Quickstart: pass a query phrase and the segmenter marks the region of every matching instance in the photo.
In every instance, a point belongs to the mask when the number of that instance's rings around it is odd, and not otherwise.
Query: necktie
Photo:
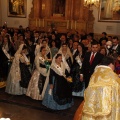
[[[90,65],[91,65],[94,59],[94,54],[93,52],[90,60]]]

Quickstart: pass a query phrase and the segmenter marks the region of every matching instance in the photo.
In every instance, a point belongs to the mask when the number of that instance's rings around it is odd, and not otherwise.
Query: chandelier
[[[98,8],[100,4],[99,0],[84,0],[84,6],[91,8],[93,7],[91,6],[94,6]]]

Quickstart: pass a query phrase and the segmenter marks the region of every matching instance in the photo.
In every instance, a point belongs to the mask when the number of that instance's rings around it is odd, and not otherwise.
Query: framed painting
[[[120,10],[119,6],[120,4],[120,0],[114,0],[116,1],[112,0],[101,0],[100,3],[99,12],[98,17],[98,21],[101,22],[120,22]]]
[[[52,15],[56,17],[61,17],[65,16],[65,8],[66,0],[52,0]]]
[[[20,17],[25,18],[26,17],[27,5],[27,0],[7,0],[8,4],[8,17]]]

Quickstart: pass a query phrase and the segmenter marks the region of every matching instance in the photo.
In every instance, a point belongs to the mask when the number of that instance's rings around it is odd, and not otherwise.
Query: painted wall
[[[28,26],[28,16],[30,13],[32,6],[32,0],[27,0],[27,14],[26,18],[22,18],[8,17],[7,14],[7,8],[8,10],[7,5],[7,1],[9,0],[0,0],[1,4],[0,3],[2,10],[2,19],[1,24],[3,25],[6,20],[8,27],[13,27],[18,28],[19,25],[22,25],[24,28]]]
[[[93,10],[93,14],[95,18],[94,27],[94,28],[95,33],[100,33],[105,32],[109,34],[116,35],[120,35],[120,23],[104,22],[98,22],[98,9],[94,7]]]

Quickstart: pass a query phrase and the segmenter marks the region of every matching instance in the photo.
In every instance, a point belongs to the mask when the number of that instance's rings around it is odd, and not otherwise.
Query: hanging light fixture
[[[84,6],[91,8],[90,9],[94,6],[98,8],[100,4],[100,1],[98,0],[84,0]]]

